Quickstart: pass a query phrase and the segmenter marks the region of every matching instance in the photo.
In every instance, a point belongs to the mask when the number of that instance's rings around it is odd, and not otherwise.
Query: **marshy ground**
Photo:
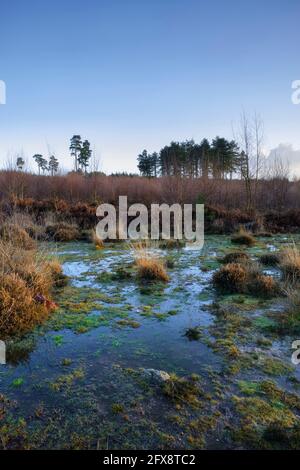
[[[7,345],[8,364],[0,369],[0,448],[89,449],[177,449],[300,448],[300,368],[291,363],[292,342],[298,338],[295,328],[291,336],[277,328],[277,320],[286,307],[286,300],[282,295],[270,298],[242,293],[227,294],[218,292],[212,282],[214,273],[222,267],[221,259],[236,249],[229,236],[207,236],[203,250],[195,250],[185,247],[152,250],[167,263],[168,282],[146,282],[139,278],[133,264],[134,254],[129,244],[111,244],[99,249],[87,242],[46,243],[47,252],[53,252],[62,263],[63,271],[69,278],[69,284],[58,291],[54,299],[59,307],[44,324],[22,337],[10,339]],[[253,261],[268,253],[273,254],[292,241],[299,242],[300,236],[275,235],[270,238],[258,238],[256,243],[243,249]],[[262,271],[279,280],[281,273],[276,266],[261,266]]]

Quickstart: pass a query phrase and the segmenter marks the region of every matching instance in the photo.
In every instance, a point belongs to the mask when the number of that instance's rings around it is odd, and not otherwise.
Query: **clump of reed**
[[[253,262],[248,262],[246,263],[229,263],[221,267],[213,276],[213,283],[216,288],[222,292],[230,294],[235,293],[244,293],[265,297],[271,297],[277,295],[280,291],[278,283],[274,280],[272,276],[268,276],[261,273],[257,264]]]
[[[241,245],[252,246],[256,243],[256,241],[254,237],[251,233],[247,231],[242,227],[240,227],[239,231],[235,234],[232,236],[231,241],[232,243]]]
[[[145,240],[141,240],[140,243],[136,242],[131,245],[134,251],[135,259],[135,264],[137,268],[137,274],[140,279],[144,281],[158,281],[167,282],[169,281],[169,277],[166,271],[165,265],[163,261],[156,256],[150,249],[149,243]]]
[[[282,272],[283,279],[289,283],[295,284],[300,281],[300,254],[299,250],[295,244],[292,246],[287,248],[282,251],[280,255],[280,268]]]
[[[246,287],[247,281],[247,271],[245,266],[238,263],[228,263],[215,272],[213,278],[213,284],[220,290],[226,293],[239,293],[244,292]]]
[[[169,277],[166,271],[164,264],[161,260],[154,258],[146,257],[136,258],[136,262],[138,273],[138,277],[143,280],[150,281],[154,281],[156,280],[165,282],[169,281]]]

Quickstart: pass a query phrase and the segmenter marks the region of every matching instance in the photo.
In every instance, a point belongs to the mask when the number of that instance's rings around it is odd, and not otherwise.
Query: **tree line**
[[[146,149],[138,156],[138,168],[142,176],[150,177],[163,176],[185,176],[193,178],[201,177],[226,178],[231,177],[236,173],[242,173],[245,162],[245,157],[244,153],[240,151],[237,143],[233,140],[230,141],[224,138],[218,136],[210,142],[205,138],[201,142],[196,144],[194,140],[189,140],[182,142],[177,142],[173,141],[158,152],[149,153]]]

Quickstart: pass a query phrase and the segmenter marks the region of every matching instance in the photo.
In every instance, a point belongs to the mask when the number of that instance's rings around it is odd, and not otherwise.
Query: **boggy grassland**
[[[91,233],[82,234],[74,224],[61,225],[49,217],[46,224],[26,215],[14,212],[1,228],[1,336],[6,339],[8,364],[0,369],[0,447],[4,449],[154,449],[281,449],[296,449],[300,447],[300,369],[291,362],[292,344],[300,335],[298,281],[300,277],[299,235],[254,236],[243,230],[231,235],[207,235],[203,249],[194,250],[184,244],[170,243],[157,244],[102,243]]]

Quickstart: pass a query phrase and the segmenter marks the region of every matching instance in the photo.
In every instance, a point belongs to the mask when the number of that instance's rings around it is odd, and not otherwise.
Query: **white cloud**
[[[288,163],[289,165],[291,176],[295,175],[300,176],[300,149],[294,149],[292,144],[286,143],[281,143],[275,148],[271,149],[268,158],[269,163],[276,159],[281,159],[284,163]]]

